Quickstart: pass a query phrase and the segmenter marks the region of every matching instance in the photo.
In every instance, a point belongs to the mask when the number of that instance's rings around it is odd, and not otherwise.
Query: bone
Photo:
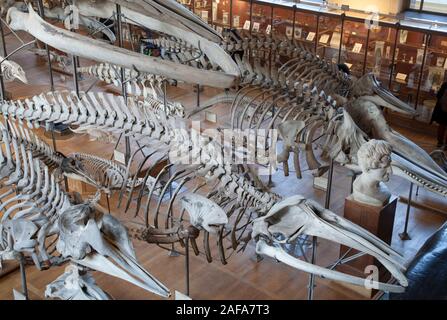
[[[323,208],[315,202],[307,200],[301,196],[295,196],[286,199],[282,202],[278,203],[263,217],[255,220],[252,237],[258,240],[257,252],[273,257],[300,270],[317,274],[333,280],[342,281],[358,285],[364,285],[364,280],[339,273],[301,261],[286,254],[280,248],[266,245],[266,239],[274,243],[289,243],[296,241],[297,237],[303,234],[321,237],[356,249],[371,255],[378,259],[393,275],[399,282],[401,286],[388,286],[380,284],[386,290],[396,290],[400,293],[409,284],[403,273],[402,257],[382,241],[368,232]],[[281,235],[283,239],[277,240],[274,236]]]
[[[235,84],[238,74],[235,69],[231,74],[221,73],[213,71],[199,70],[183,65],[177,65],[170,62],[136,53],[104,43],[98,40],[92,39],[54,26],[44,21],[29,6],[29,14],[21,12],[14,8],[11,8],[8,13],[10,27],[14,30],[21,30],[26,31],[45,43],[57,49],[77,56],[118,65],[131,69],[136,68],[143,72],[162,75],[170,78],[188,82],[191,77],[195,78],[198,84],[224,88],[232,87]]]
[[[4,81],[7,82],[11,82],[15,80],[18,80],[26,84],[28,83],[25,72],[21,66],[15,62],[10,60],[6,60],[2,57],[0,55],[0,61],[2,62],[1,66],[2,76]]]
[[[45,298],[64,300],[110,300],[111,298],[108,294],[98,287],[94,279],[90,273],[86,273],[80,267],[70,263],[70,266],[66,267],[64,273],[46,287],[45,294]]]
[[[293,257],[288,254],[282,249],[278,247],[273,247],[268,245],[263,241],[261,240],[257,242],[256,251],[258,254],[265,255],[284,263],[296,269],[311,273],[324,278],[352,284],[359,286],[365,286],[368,282],[367,280],[356,277],[336,271],[329,270],[300,260]],[[404,292],[405,288],[397,285],[393,285],[382,283],[376,283],[378,289],[382,291],[400,293]]]
[[[191,224],[197,228],[204,229],[208,232],[214,234],[218,233],[218,228],[228,223],[228,218],[224,211],[213,202],[206,198],[202,196],[195,194],[191,193],[182,196],[181,198],[182,208],[186,210],[189,214]]]

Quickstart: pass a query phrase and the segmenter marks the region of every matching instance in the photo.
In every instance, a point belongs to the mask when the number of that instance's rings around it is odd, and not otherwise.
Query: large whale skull
[[[402,260],[402,256],[381,240],[362,228],[324,208],[314,201],[308,200],[298,194],[274,205],[267,215],[254,221],[252,237],[256,240],[256,250],[258,254],[269,256],[294,268],[332,280],[345,282],[361,286],[366,284],[365,279],[349,275],[312,264],[299,259],[289,254],[282,248],[280,244],[291,243],[297,240],[298,236],[303,235],[315,236],[339,243],[370,255],[374,257],[383,264],[398,281],[400,285],[393,285],[382,283],[376,283],[378,289],[391,292],[403,292],[409,283],[403,273],[405,269]]]

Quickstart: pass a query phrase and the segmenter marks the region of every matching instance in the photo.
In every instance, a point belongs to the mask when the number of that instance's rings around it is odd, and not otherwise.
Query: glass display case
[[[251,32],[255,34],[262,34],[270,36],[272,33],[272,19],[273,15],[272,14],[273,10],[272,6],[268,5],[253,3],[252,6],[252,15],[251,28]]]
[[[274,7],[273,10],[273,20],[272,24],[273,28],[273,36],[278,39],[287,39],[292,40],[294,31],[294,9],[290,8]]]
[[[424,24],[419,21],[385,15],[380,17],[377,24],[369,25],[367,20],[369,16],[365,13],[335,9],[313,5],[303,4],[299,2],[248,0],[177,0],[192,10],[204,20],[213,25],[218,30],[231,27],[243,33],[259,33],[281,39],[285,38],[310,45],[321,58],[337,63],[346,63],[354,76],[360,77],[367,73],[373,72],[384,86],[391,90],[395,95],[418,110],[421,115],[418,120],[426,122],[435,101],[435,94],[444,80],[447,67],[447,25],[428,23]],[[250,52],[266,59],[268,59],[268,52]]]
[[[445,79],[447,64],[447,38],[439,35],[434,34],[428,36],[429,38],[427,42],[428,44],[425,61],[422,72],[421,82],[418,97],[418,102],[419,120],[426,122],[430,122],[432,113],[436,103],[436,95]]]
[[[340,56],[340,63],[345,63],[350,69],[352,75],[356,77],[361,77],[364,73],[364,65],[365,57],[367,52],[368,44],[368,39],[369,29],[365,27],[364,22],[352,21],[344,21],[343,32],[341,39],[342,39],[341,53]]]
[[[249,31],[251,28],[251,23],[250,19],[251,15],[251,1],[241,0],[232,0],[232,16],[231,27],[238,30],[244,30]]]
[[[393,52],[395,52],[395,44],[397,32],[395,28],[380,25],[369,30],[366,61],[363,74],[368,73],[374,73],[384,87],[389,88],[391,76],[391,72],[393,65],[392,58],[393,60]]]
[[[212,5],[212,18],[213,24],[215,27],[217,31],[219,31],[225,29],[231,28],[231,0],[213,0]]]
[[[421,72],[426,52],[425,47],[426,41],[426,37],[425,33],[405,29],[399,31],[397,36],[396,47],[394,55],[394,66],[390,86],[391,91],[399,98],[403,101],[416,108],[417,92],[420,84]]]
[[[212,24],[212,10],[213,4],[212,0],[195,0],[193,1],[194,5],[194,13],[200,17],[201,19],[210,24]]]
[[[342,25],[343,27],[341,16],[337,16],[333,17],[324,15],[319,17],[318,24],[318,30],[316,36],[317,46],[316,53],[319,57],[331,62],[338,63],[339,59],[340,49],[340,44],[342,36]]]
[[[178,0],[176,1],[183,5],[191,11],[193,11],[194,5],[194,0]]]
[[[315,51],[315,47],[317,39],[316,34],[317,36],[317,27],[318,15],[314,14],[307,13],[296,11],[295,16],[295,27],[294,34],[293,38],[295,42],[300,42],[308,44],[311,49]]]

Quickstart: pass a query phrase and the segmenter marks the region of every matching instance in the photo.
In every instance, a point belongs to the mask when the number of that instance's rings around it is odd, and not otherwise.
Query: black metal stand
[[[165,114],[169,113],[168,112],[167,107],[168,102],[167,95],[167,80],[163,80],[163,106]],[[179,256],[178,252],[175,249],[175,245],[173,242],[171,245],[171,249],[169,253],[169,256],[174,257]],[[172,197],[172,184],[170,184],[169,187],[169,193],[171,199]],[[171,176],[171,170],[169,167],[168,172],[168,177],[170,180]],[[173,224],[173,219],[172,215],[170,219],[171,223],[171,227]],[[187,280],[188,278],[189,280],[189,272],[188,270]],[[168,162],[169,164],[169,160],[168,158]]]
[[[0,67],[0,85],[1,101],[7,100],[6,99],[6,90],[5,85],[3,79],[3,74],[1,68],[1,64]],[[0,30],[2,42],[3,56],[5,57],[7,56],[7,52],[5,39],[3,25],[3,21],[0,20]]]
[[[308,300],[313,300],[314,296],[315,282],[315,276],[314,274],[310,274],[309,278],[308,293]],[[315,235],[312,240],[312,252],[311,263],[314,264],[316,260],[316,254],[317,238]]]
[[[272,169],[272,165],[273,164],[269,163],[269,172],[268,187],[272,188],[275,187],[275,183],[274,185],[273,180],[272,174],[273,176]],[[276,118],[275,117],[275,105],[272,105],[272,119]],[[269,152],[276,152],[276,150],[269,150]],[[273,100],[274,101],[276,101],[276,97],[274,95]],[[266,133],[266,137],[268,138],[268,133]],[[272,124],[272,127],[274,127],[274,124]],[[257,148],[257,146],[254,147]]]
[[[197,88],[197,108],[201,107],[200,106],[200,86],[198,83]]]
[[[410,188],[408,202],[407,206],[405,222],[404,231],[401,233],[399,233],[399,237],[404,241],[407,240],[411,240],[411,238],[408,233],[408,228],[409,218],[411,207],[412,200],[413,188],[414,184],[412,183],[411,182]]]
[[[331,161],[328,174],[328,184],[326,193],[325,208],[325,209],[329,209],[330,207],[331,196],[333,177],[334,165],[334,161],[332,158]]]
[[[107,194],[106,198],[108,210],[108,213],[111,214],[110,201],[109,200],[110,196],[108,195]]]
[[[51,90],[53,93],[54,89],[54,81],[52,65],[51,57],[49,47],[45,42],[45,48],[47,55],[48,64],[49,68],[50,84]],[[45,19],[44,8],[42,0],[38,0],[38,7],[39,15],[43,20]]]
[[[122,48],[124,47],[123,35],[122,20],[122,16],[121,7],[118,3],[116,6],[116,13],[117,33],[118,37],[119,47]],[[125,165],[127,166],[130,160],[131,154],[130,138],[127,136],[125,136]],[[127,97],[128,99],[127,93],[125,75],[125,70],[122,66],[121,69],[121,74],[122,94],[123,96],[126,104],[127,106]]]
[[[185,278],[186,284],[186,295],[189,296],[190,294],[190,270],[189,247],[189,234],[187,234],[187,236],[185,240],[185,274],[186,280]]]
[[[334,161],[335,160],[331,159],[330,168],[329,167],[328,178],[328,183],[327,187],[325,205],[325,209],[329,209],[330,208],[330,204],[332,187],[333,178],[334,166]],[[315,276],[314,274],[310,274],[309,278],[308,295],[308,300],[313,300],[314,295],[315,283]],[[316,260],[316,252],[317,242],[318,238],[314,236],[312,242],[312,252],[311,263],[314,264]]]
[[[20,256],[20,261],[19,259],[21,277],[22,293],[27,301],[28,300],[29,300],[28,290],[27,286],[27,282],[25,266],[25,260],[23,255],[21,253]]]

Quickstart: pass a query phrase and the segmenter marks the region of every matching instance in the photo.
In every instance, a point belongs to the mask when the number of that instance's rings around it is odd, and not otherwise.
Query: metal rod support
[[[189,257],[189,234],[188,234],[185,240],[185,264],[186,290],[186,295],[189,296],[190,294],[190,267],[189,262],[190,264]]]
[[[407,240],[411,240],[411,238],[408,233],[408,229],[409,217],[411,209],[412,197],[413,192],[413,188],[414,184],[412,183],[411,182],[410,188],[408,201],[406,213],[405,223],[404,230],[403,232],[399,234],[399,236],[403,241]]]
[[[329,209],[330,208],[331,194],[333,178],[334,162],[333,158],[332,160],[331,158],[330,169],[329,167],[328,178],[328,183],[327,187],[325,205],[325,209]]]
[[[109,199],[109,195],[107,195],[106,199],[107,201],[108,213],[111,214],[110,203]]]
[[[117,33],[118,37],[119,47],[122,48],[124,47],[124,42],[122,22],[122,16],[121,7],[118,3],[116,6],[116,11]],[[120,69],[122,89],[122,95],[124,99],[127,106],[127,98],[128,98],[126,86],[125,73],[125,69],[126,68],[122,67]],[[127,135],[125,138],[125,165],[128,165],[130,160],[131,154],[130,138]]]
[[[3,79],[3,75],[1,67],[1,64],[0,67],[0,85],[1,101],[7,100],[6,99],[6,90],[5,85]],[[0,31],[2,42],[3,56],[5,57],[7,56],[7,52],[5,39],[3,25],[3,21],[0,21]]]
[[[20,266],[21,280],[22,289],[22,293],[25,297],[26,300],[29,300],[26,275],[25,264],[25,260],[23,255],[21,253],[19,262]]]
[[[54,82],[54,80],[52,65],[51,56],[49,48],[49,47],[45,42],[45,49],[47,54],[48,66],[49,73],[50,79],[50,86],[52,93],[55,89]],[[45,15],[44,8],[42,0],[38,0],[38,9],[40,17],[44,20],[45,19]]]
[[[308,300],[313,300],[314,296],[315,280],[315,276],[314,274],[310,274],[309,278],[308,295]],[[316,258],[316,251],[317,241],[317,237],[314,236],[312,242],[312,252],[311,263],[314,264],[315,264]]]

